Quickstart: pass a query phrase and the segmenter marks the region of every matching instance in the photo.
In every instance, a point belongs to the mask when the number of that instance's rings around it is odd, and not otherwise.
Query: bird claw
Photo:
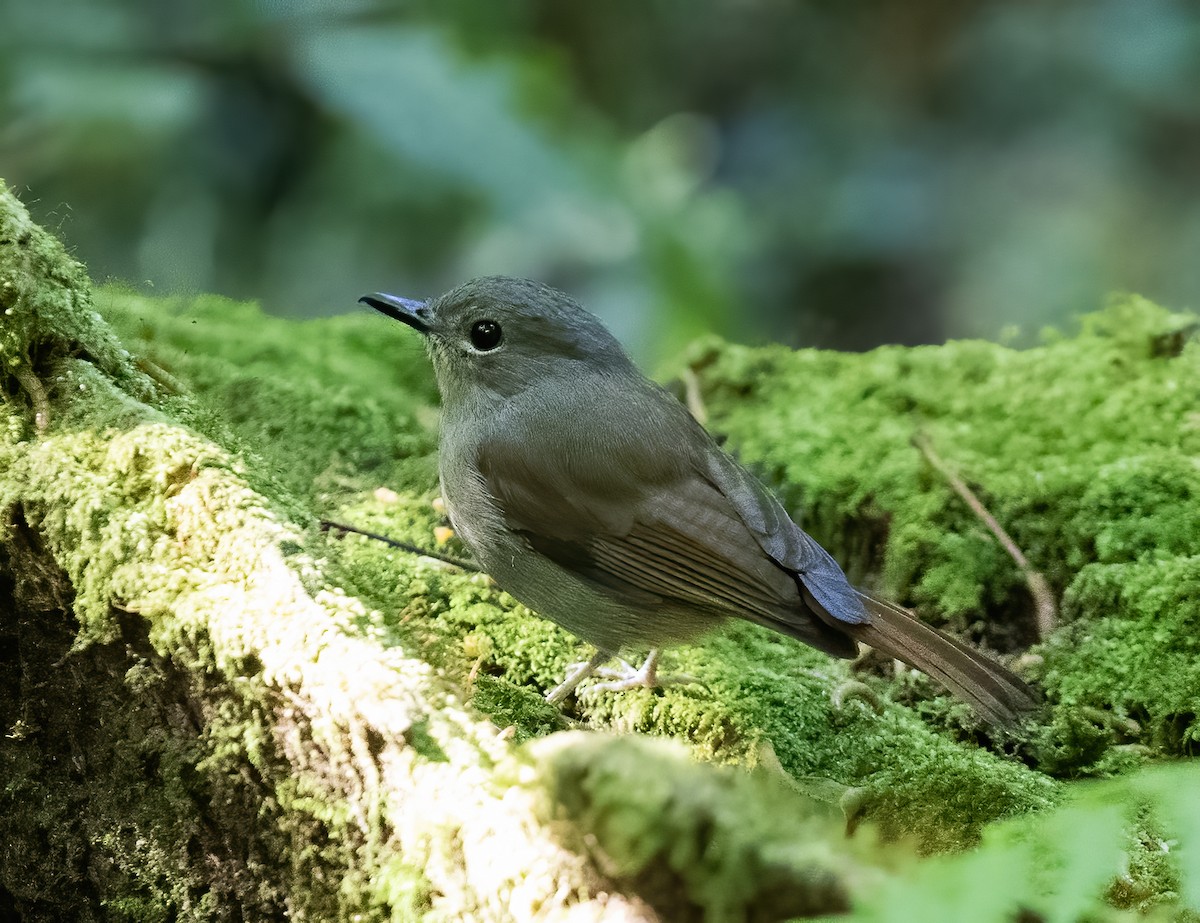
[[[659,674],[658,669],[659,652],[653,649],[640,668],[635,668],[623,659],[619,661],[623,668],[607,668],[597,669],[594,675],[607,681],[591,685],[581,692],[581,696],[592,697],[605,692],[618,692],[636,688],[646,688],[653,689],[671,685],[703,684],[701,680],[688,674]]]
[[[599,667],[611,656],[607,653],[599,650],[590,660],[575,663],[570,666],[565,677],[561,683],[545,695],[547,703],[560,706],[582,681],[594,674]]]
[[[686,674],[659,674],[658,669],[659,651],[652,650],[640,668],[635,668],[624,660],[618,660],[622,668],[606,668],[601,665],[611,658],[610,654],[600,651],[590,660],[571,664],[563,681],[546,695],[546,702],[557,705],[565,701],[584,679],[594,676],[607,680],[590,686],[578,692],[580,698],[593,697],[604,692],[617,692],[635,688],[658,688],[669,685],[704,684],[699,678]]]
[[[580,691],[581,697],[593,697],[606,692],[620,692],[635,688],[646,688],[650,689],[661,688],[672,685],[704,685],[703,681],[697,677],[685,673],[658,674],[652,679],[644,677],[639,669],[630,674],[623,675],[618,678],[591,685]],[[620,671],[606,671],[614,675],[619,675]]]

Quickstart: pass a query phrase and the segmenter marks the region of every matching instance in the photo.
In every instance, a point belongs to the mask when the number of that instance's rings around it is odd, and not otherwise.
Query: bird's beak
[[[375,293],[360,297],[359,302],[364,303],[386,315],[404,323],[423,333],[429,333],[429,311],[427,302],[408,299],[385,293]]]

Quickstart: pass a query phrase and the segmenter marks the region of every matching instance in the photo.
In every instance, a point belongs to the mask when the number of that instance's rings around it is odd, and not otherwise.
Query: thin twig
[[[35,427],[39,433],[45,432],[49,425],[50,417],[50,404],[44,388],[36,375],[31,368],[22,363],[14,369],[15,377],[30,399],[35,414]]]
[[[921,432],[913,435],[912,441],[928,462],[942,475],[968,506],[985,525],[1020,569],[1035,603],[1035,619],[1039,638],[1044,639],[1053,631],[1057,623],[1057,604],[1048,582],[1042,573],[1033,568],[1020,548],[969,487],[934,450],[928,437]]]
[[[477,565],[464,559],[427,549],[377,533],[372,532],[348,525],[328,520],[322,519],[319,524],[322,530],[336,529],[342,532],[358,534],[419,556],[424,556],[436,559],[464,570],[478,573],[483,571]]]
[[[180,380],[170,373],[160,365],[145,357],[140,357],[135,360],[136,367],[169,392],[178,395],[187,394],[187,389]]]

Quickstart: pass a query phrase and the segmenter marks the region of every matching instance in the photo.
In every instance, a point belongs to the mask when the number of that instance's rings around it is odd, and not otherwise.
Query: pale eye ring
[[[501,343],[503,339],[503,333],[501,327],[497,322],[488,319],[484,319],[475,322],[472,326],[470,332],[470,339],[472,344],[478,351],[485,352],[496,349]]]

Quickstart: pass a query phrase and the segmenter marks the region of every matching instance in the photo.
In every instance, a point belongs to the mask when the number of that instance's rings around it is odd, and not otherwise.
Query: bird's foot
[[[606,680],[588,687],[582,694],[589,697],[605,692],[617,692],[637,688],[647,688],[652,689],[670,685],[702,684],[702,680],[687,674],[662,674],[658,673],[659,650],[653,649],[640,668],[635,668],[624,660],[618,661],[623,668],[595,668],[593,674]]]
[[[562,703],[575,690],[579,683],[596,673],[603,663],[610,659],[613,655],[606,651],[599,650],[590,660],[574,664],[570,667],[566,676],[560,684],[546,694],[546,701],[550,704],[557,705]]]

